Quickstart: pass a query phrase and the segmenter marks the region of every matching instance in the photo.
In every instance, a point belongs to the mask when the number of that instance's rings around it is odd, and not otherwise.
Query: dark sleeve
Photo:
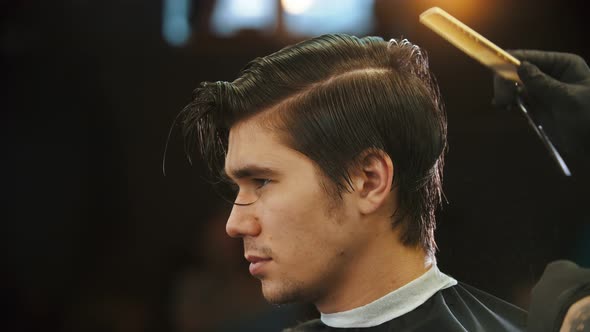
[[[540,280],[533,289],[528,322],[529,332],[548,332],[559,331],[566,313],[571,305],[582,298],[590,295],[590,269],[581,268],[571,261],[561,260],[550,263],[545,270]]]

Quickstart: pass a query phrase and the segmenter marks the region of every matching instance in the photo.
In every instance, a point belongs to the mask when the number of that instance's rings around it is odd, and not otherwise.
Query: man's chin
[[[297,283],[293,282],[282,283],[278,284],[273,282],[273,283],[263,280],[262,283],[262,292],[264,297],[269,303],[277,305],[290,303],[297,302],[301,302],[305,301],[302,289]]]

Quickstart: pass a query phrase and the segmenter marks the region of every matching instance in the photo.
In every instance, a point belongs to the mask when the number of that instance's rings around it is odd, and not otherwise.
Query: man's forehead
[[[251,152],[241,154],[236,158],[232,157],[229,152],[226,158],[223,172],[231,178],[237,179],[251,177],[275,176],[281,174],[288,166],[288,162],[274,151],[249,151]]]
[[[279,175],[281,168],[279,167],[268,166],[264,166],[264,164],[249,164],[245,164],[228,166],[227,163],[225,169],[223,172],[226,176],[230,178],[237,179],[257,177],[267,177]]]
[[[248,121],[236,124],[229,130],[228,149],[227,158],[234,154],[240,155],[243,153],[251,154],[257,152],[264,154],[274,149],[281,148],[283,144],[276,136],[273,130],[264,127],[252,121]]]
[[[280,141],[271,130],[252,123],[248,121],[235,126],[230,129],[227,154],[225,160],[225,173],[231,176],[249,173],[265,173],[276,172],[280,170],[282,162],[288,155],[290,149]]]

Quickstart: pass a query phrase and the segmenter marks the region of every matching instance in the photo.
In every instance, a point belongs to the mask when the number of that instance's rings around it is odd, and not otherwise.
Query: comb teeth
[[[520,64],[520,61],[469,27],[440,8],[434,7],[427,10],[420,15],[420,22],[435,32],[468,55],[489,68],[503,78],[513,81],[521,83],[517,73],[517,68]]]

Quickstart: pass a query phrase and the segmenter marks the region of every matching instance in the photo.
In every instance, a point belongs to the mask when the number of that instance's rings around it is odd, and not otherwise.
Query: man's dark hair
[[[383,151],[392,158],[394,166],[394,185],[398,188],[399,207],[392,219],[393,227],[401,227],[401,242],[408,246],[420,246],[433,256],[436,246],[434,241],[435,211],[441,202],[443,161],[446,148],[446,119],[437,86],[429,70],[426,54],[416,46],[405,40],[392,40],[388,42],[378,37],[359,38],[342,34],[321,36],[285,48],[273,54],[253,60],[243,69],[239,78],[232,82],[204,82],[194,92],[194,99],[180,114],[187,155],[190,159],[193,148],[197,146],[213,172],[223,171],[228,142],[229,129],[235,124],[260,113],[267,112],[270,126],[279,133],[285,144],[312,159],[332,187],[331,195],[338,199],[345,190],[351,191],[350,171],[357,163],[360,156],[368,151]]]

